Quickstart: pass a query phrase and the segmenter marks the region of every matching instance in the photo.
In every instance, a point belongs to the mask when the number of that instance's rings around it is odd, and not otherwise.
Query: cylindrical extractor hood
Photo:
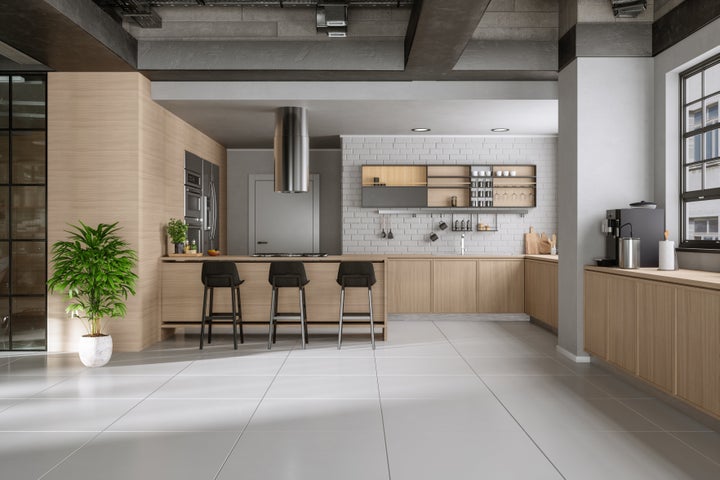
[[[276,110],[274,145],[275,167],[275,191],[287,193],[305,192],[309,191],[309,142],[306,111],[300,107],[281,107]]]

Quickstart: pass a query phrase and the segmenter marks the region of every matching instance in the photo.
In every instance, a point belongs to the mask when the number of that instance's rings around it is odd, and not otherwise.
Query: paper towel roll
[[[659,270],[675,270],[674,260],[675,256],[675,252],[674,241],[665,240],[667,241],[659,241]]]

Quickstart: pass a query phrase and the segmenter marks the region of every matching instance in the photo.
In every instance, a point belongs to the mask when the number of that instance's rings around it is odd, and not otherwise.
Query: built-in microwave
[[[202,178],[201,174],[188,169],[185,169],[185,185],[189,187],[197,188],[198,189],[202,189]]]
[[[185,215],[186,219],[195,219],[197,223],[202,222],[203,214],[203,202],[202,191],[198,188],[191,187],[186,185],[185,190]]]

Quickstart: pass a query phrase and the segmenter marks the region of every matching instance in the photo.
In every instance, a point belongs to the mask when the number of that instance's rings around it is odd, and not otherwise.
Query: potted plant
[[[66,240],[56,242],[52,247],[51,263],[54,270],[48,281],[48,290],[66,293],[69,301],[66,312],[85,321],[88,333],[81,338],[79,350],[80,359],[86,366],[93,367],[103,366],[109,361],[112,354],[112,337],[101,332],[101,323],[104,318],[120,318],[125,317],[128,294],[134,295],[137,275],[132,271],[137,262],[137,254],[124,240],[117,235],[118,223],[108,224],[99,224],[95,229],[80,222],[80,226],[70,225],[71,229],[66,231],[70,237]]]
[[[167,233],[175,247],[175,253],[180,254],[184,253],[185,242],[187,238],[188,227],[183,220],[171,218],[167,226]]]

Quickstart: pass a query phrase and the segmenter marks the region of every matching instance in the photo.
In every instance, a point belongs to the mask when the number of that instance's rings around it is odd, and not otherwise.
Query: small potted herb
[[[182,220],[171,218],[167,226],[167,233],[175,247],[175,253],[180,254],[184,253],[185,242],[187,238],[188,226]]]

